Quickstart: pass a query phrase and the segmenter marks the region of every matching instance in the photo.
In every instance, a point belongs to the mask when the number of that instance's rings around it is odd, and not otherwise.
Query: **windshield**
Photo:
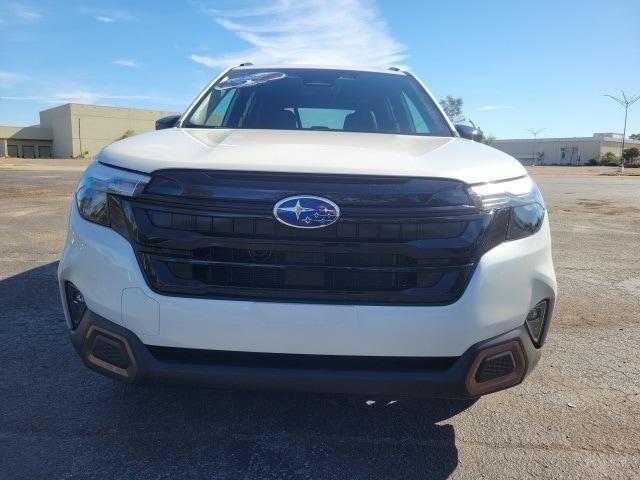
[[[452,136],[451,130],[433,101],[415,80],[407,75],[338,70],[288,68],[284,69],[246,69],[233,71],[212,86],[183,122],[182,127],[299,130],[316,130],[385,133],[411,135]]]

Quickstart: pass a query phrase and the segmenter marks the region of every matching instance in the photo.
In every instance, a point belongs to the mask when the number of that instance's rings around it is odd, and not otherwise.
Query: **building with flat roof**
[[[512,139],[496,140],[492,146],[516,158],[525,165],[545,165],[576,165],[587,164],[591,159],[600,160],[603,155],[610,152],[620,157],[622,152],[622,134],[616,133],[594,133],[592,137],[544,138],[535,139],[535,150],[533,138],[523,139]],[[625,149],[633,147],[640,148],[640,140],[625,139]]]
[[[39,112],[40,125],[26,127],[0,126],[0,156],[31,158],[71,158],[96,155],[103,147],[121,138],[153,130],[156,120],[164,116],[175,114],[174,112],[69,103]]]

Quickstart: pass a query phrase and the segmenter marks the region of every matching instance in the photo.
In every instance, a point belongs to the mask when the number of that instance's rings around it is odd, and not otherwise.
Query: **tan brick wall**
[[[130,129],[134,135],[154,130],[156,120],[164,116],[175,114],[177,112],[148,110],[91,105],[67,104],[55,108],[40,112],[41,125],[50,127],[53,131],[55,154],[57,158],[79,157],[85,152],[90,156],[94,156],[107,145],[121,138]]]

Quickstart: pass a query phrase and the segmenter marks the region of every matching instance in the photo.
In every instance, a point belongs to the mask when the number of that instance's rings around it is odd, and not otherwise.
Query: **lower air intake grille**
[[[118,341],[106,337],[100,334],[97,334],[94,341],[92,352],[95,357],[105,362],[120,368],[125,369],[129,367],[129,360],[124,348]]]
[[[480,383],[504,376],[514,371],[515,365],[513,355],[509,350],[489,357],[484,359],[476,374],[476,381]]]
[[[307,369],[324,369],[354,371],[379,371],[410,372],[443,371],[449,369],[459,357],[391,357],[291,354],[205,350],[155,346],[150,345],[146,347],[156,360],[173,363],[194,364],[213,366],[234,366],[268,368]]]

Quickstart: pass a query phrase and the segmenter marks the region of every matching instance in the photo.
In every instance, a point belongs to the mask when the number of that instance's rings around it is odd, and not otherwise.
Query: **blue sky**
[[[503,138],[527,136],[526,128],[545,128],[542,136],[590,136],[593,132],[622,131],[623,109],[602,94],[640,94],[640,38],[637,27],[638,0],[582,1],[421,1],[353,0],[183,1],[0,1],[0,125],[28,125],[38,123],[38,111],[67,101],[181,111],[222,66],[243,61],[348,64],[375,66],[402,65],[419,75],[438,98],[449,94],[464,97],[466,115],[487,132]],[[628,133],[640,133],[640,102],[630,110]]]

